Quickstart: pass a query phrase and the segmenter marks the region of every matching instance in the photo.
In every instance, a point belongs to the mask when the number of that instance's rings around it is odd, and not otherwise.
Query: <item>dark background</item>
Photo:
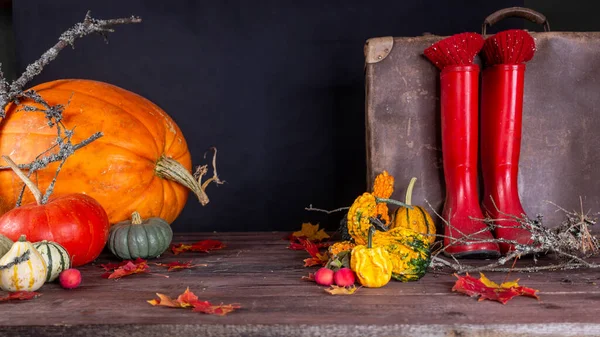
[[[335,229],[342,214],[327,215],[303,210],[307,205],[328,209],[347,206],[367,188],[365,162],[363,45],[368,38],[382,36],[417,36],[426,32],[438,35],[449,35],[466,31],[480,32],[483,19],[496,10],[513,6],[529,7],[546,15],[553,31],[597,30],[600,22],[595,19],[597,6],[591,1],[481,1],[405,0],[401,1],[247,0],[216,1],[64,0],[3,1],[0,26],[4,48],[0,49],[3,72],[11,79],[55,43],[62,32],[83,19],[88,8],[96,18],[112,18],[136,15],[143,19],[142,24],[117,27],[106,46],[100,36],[90,36],[77,41],[74,49],[66,49],[30,85],[61,78],[86,78],[108,82],[139,94],[158,104],[174,118],[186,137],[195,165],[206,163],[203,154],[212,145],[219,149],[218,168],[225,185],[208,187],[211,203],[202,208],[191,195],[181,215],[173,224],[174,231],[222,231],[293,230],[305,221],[319,222],[330,229]],[[488,30],[489,34],[507,28],[541,29],[520,19],[508,19]]]

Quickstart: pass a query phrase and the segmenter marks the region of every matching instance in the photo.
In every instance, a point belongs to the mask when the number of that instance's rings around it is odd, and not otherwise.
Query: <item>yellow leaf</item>
[[[156,299],[149,301],[148,302],[153,305],[157,305],[171,307],[180,307],[180,305],[172,300],[171,298],[165,295],[160,293],[155,293],[158,297],[158,299]]]
[[[480,272],[480,281],[486,286],[490,288],[499,288],[499,285],[496,283],[488,279],[484,274]]]
[[[519,279],[517,279],[513,281],[505,282],[500,285],[488,279],[484,274],[480,272],[480,281],[485,285],[488,287],[493,288],[498,288],[509,289],[515,287],[519,287],[518,283]]]
[[[304,237],[311,241],[320,241],[324,239],[329,238],[329,236],[324,229],[319,229],[319,224],[313,225],[310,223],[302,223],[302,229],[291,234],[296,237]]]
[[[333,295],[351,295],[355,293],[359,288],[355,288],[357,287],[353,285],[350,287],[342,287],[334,285],[331,285],[330,288],[324,288],[325,291]]]

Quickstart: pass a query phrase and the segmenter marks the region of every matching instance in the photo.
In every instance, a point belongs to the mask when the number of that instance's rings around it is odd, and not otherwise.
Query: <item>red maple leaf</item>
[[[515,296],[525,296],[540,299],[537,295],[538,290],[517,285],[518,279],[510,282],[505,282],[499,285],[491,281],[482,273],[480,273],[480,279],[477,279],[471,276],[467,273],[465,277],[454,274],[458,279],[452,289],[452,291],[460,292],[472,297],[479,297],[479,301],[488,300],[497,301],[503,304],[505,304]]]
[[[120,267],[124,266],[129,262],[133,260],[125,260],[119,263],[113,263],[101,264],[100,267],[101,267],[106,271],[112,271]],[[145,262],[146,261],[140,258],[138,258],[132,261],[136,264],[143,262]]]
[[[157,265],[163,267],[168,267],[167,273],[168,272],[170,272],[178,270],[189,269],[199,266],[207,266],[207,264],[192,264],[192,260],[186,262],[182,262],[178,261],[169,263],[154,263]]]
[[[35,298],[41,296],[41,294],[37,292],[22,291],[18,291],[16,292],[11,292],[7,295],[2,297],[0,297],[0,301],[21,300],[27,300]]]
[[[150,270],[146,260],[140,259],[139,258],[134,261],[129,260],[125,261],[117,267],[113,270],[109,270],[101,276],[104,278],[113,279],[118,279],[129,275],[141,273],[148,273]],[[106,269],[107,267],[103,267]]]
[[[208,314],[218,315],[223,316],[237,309],[242,307],[238,304],[228,304],[226,305],[222,304],[218,305],[214,305],[207,301],[198,301],[193,304],[193,312],[202,312]]]
[[[154,306],[164,306],[174,308],[193,308],[193,311],[198,312],[215,315],[224,315],[242,307],[238,304],[226,304],[214,305],[207,301],[200,301],[194,293],[190,291],[188,286],[185,292],[179,295],[177,299],[173,299],[163,294],[157,293],[158,298],[147,301],[149,303]]]
[[[304,260],[304,266],[306,267],[318,265],[325,265],[328,261],[329,258],[327,253],[322,254],[319,250],[319,246],[313,242],[307,239],[303,238],[297,238],[298,242],[303,247],[306,252],[308,252],[311,257]]]
[[[215,240],[204,240],[189,244],[181,244],[183,243],[176,244],[172,244],[171,248],[172,252],[176,255],[187,251],[202,252],[208,253],[209,251],[221,249],[226,247],[221,241]]]
[[[288,245],[288,249],[293,250],[306,250],[305,246],[299,241],[302,240],[306,240],[305,238],[301,238],[301,239],[296,238],[295,240],[299,242],[295,242],[291,241],[289,247]],[[317,243],[310,241],[312,244],[318,248],[325,248],[329,247],[332,243]]]

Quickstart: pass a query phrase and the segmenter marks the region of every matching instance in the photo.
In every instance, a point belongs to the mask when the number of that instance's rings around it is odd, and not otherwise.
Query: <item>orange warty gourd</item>
[[[68,105],[63,112],[63,122],[68,129],[75,127],[72,143],[77,143],[100,131],[103,136],[76,151],[66,161],[59,174],[53,193],[53,197],[73,193],[84,193],[96,199],[105,209],[112,224],[128,219],[135,210],[144,218],[159,217],[170,223],[177,217],[185,205],[190,188],[205,205],[209,200],[191,173],[191,157],[184,137],[180,129],[167,113],[149,100],[134,93],[110,84],[96,81],[77,79],[67,79],[43,83],[32,88],[51,105],[61,104]],[[48,127],[44,113],[19,111],[25,105],[38,106],[30,100],[23,100],[20,105],[10,104],[6,109],[6,117],[0,124],[0,153],[9,155],[17,164],[30,163],[35,157],[52,146],[56,140],[56,129]],[[0,170],[0,213],[4,214],[14,206],[24,183],[10,170]],[[38,172],[32,177],[41,189],[45,190],[53,178],[59,163],[55,162]],[[23,198],[23,205],[35,201],[30,192],[26,191]]]

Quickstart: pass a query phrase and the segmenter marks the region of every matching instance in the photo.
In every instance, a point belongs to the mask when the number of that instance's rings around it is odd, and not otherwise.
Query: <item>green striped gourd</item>
[[[33,244],[34,248],[40,253],[47,265],[46,282],[51,282],[55,280],[63,270],[69,269],[71,264],[71,259],[66,249],[61,245],[55,242],[43,240],[44,241],[37,242]]]
[[[389,229],[393,229],[399,227],[409,229],[426,237],[426,241],[430,244],[433,244],[436,238],[436,229],[435,224],[429,213],[422,207],[417,205],[412,205],[411,203],[413,187],[417,178],[413,177],[410,181],[405,197],[405,204],[414,206],[410,209],[405,207],[399,207],[394,214],[394,219]]]

